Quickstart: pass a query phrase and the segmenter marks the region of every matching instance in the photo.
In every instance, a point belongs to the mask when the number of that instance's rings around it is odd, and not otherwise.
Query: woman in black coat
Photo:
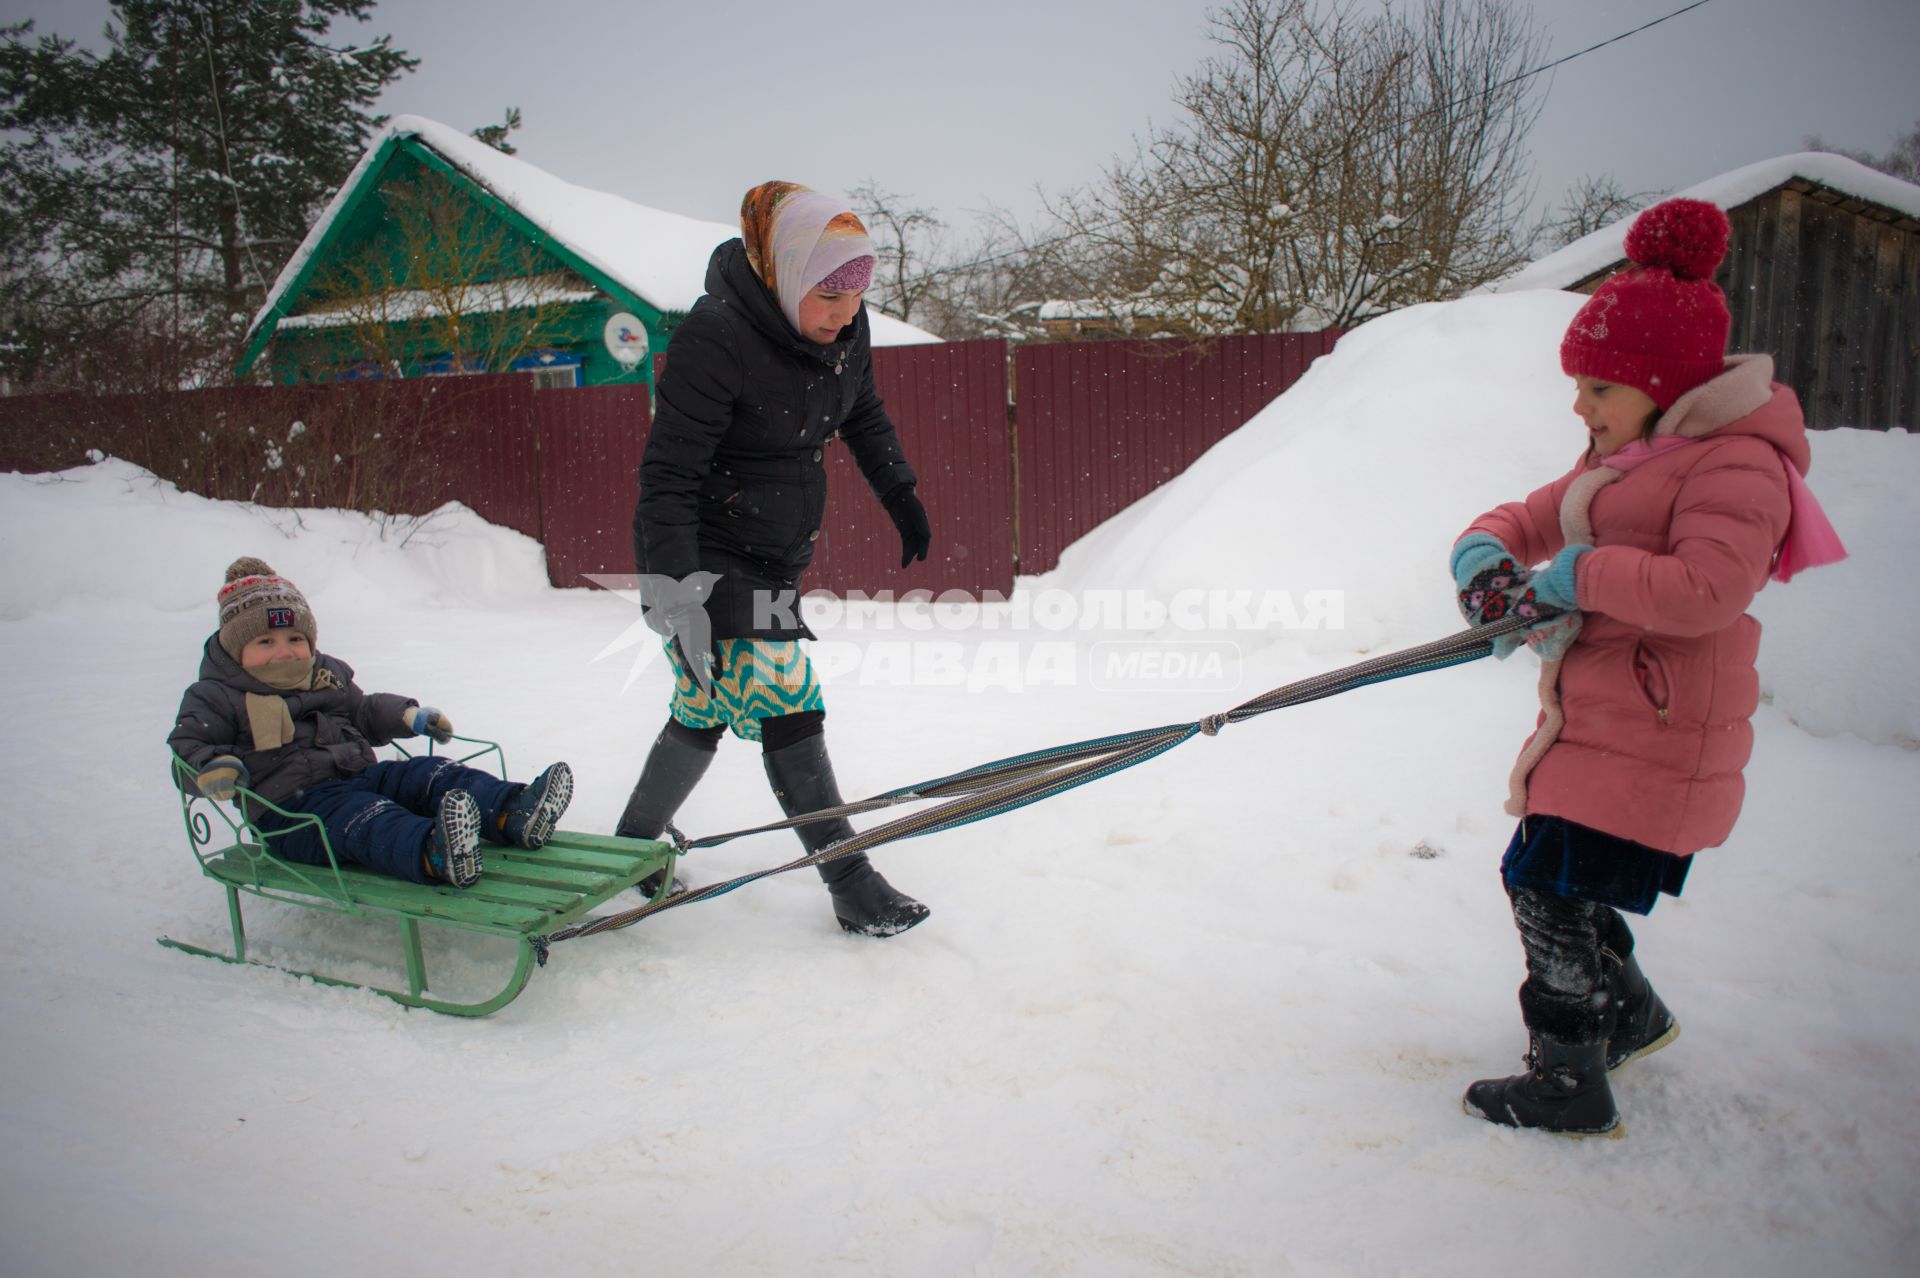
[[[926,557],[931,531],[896,434],[873,385],[868,320],[861,301],[875,265],[872,245],[858,219],[837,202],[796,184],[770,181],[747,192],[741,209],[742,238],[720,245],[709,262],[705,293],[673,336],[657,394],[658,411],[641,463],[633,541],[649,622],[665,635],[676,679],[669,720],[657,738],[616,831],[624,837],[656,838],[704,774],[725,731],[760,742],[770,784],[788,815],[837,806],[841,800],[823,739],[823,699],[799,640],[813,637],[799,617],[800,580],[813,555],[826,502],[825,448],[838,435],[902,535],[903,564]],[[867,935],[891,936],[924,920],[928,908],[892,888],[862,853],[820,865],[842,928]],[[797,828],[810,852],[853,833],[850,824],[838,818]]]

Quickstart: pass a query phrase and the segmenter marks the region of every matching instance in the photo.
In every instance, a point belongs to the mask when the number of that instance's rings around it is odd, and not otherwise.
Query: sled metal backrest
[[[308,814],[292,812],[244,787],[238,787],[231,803],[212,800],[199,793],[196,783],[197,770],[170,748],[173,775],[182,800],[182,815],[193,856],[204,874],[267,899],[358,915],[365,913],[349,890],[321,820]],[[274,843],[301,829],[311,829],[326,853],[326,865],[311,865],[277,856]],[[503,749],[495,742],[456,736],[461,748],[473,747],[455,760],[462,763],[494,754],[500,776],[506,775]],[[261,830],[247,814],[268,810],[287,820],[286,828],[273,832]],[[275,888],[268,880],[291,881],[299,887]],[[403,758],[413,757],[405,748],[394,742],[392,749]],[[426,753],[433,754],[433,743],[429,740]]]

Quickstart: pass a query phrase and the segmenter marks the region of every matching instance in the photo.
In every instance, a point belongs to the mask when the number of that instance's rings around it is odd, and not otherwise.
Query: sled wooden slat
[[[364,988],[404,1004],[450,1014],[480,1016],[499,1010],[518,996],[544,955],[544,938],[663,869],[663,883],[671,883],[676,853],[669,843],[563,831],[538,851],[484,844],[482,877],[468,889],[411,883],[350,865],[311,866],[282,860],[272,852],[271,839],[226,807],[199,796],[188,780],[181,797],[192,849],[202,872],[225,888],[232,938],[231,954],[161,936],[160,945],[233,963],[273,966],[247,958],[240,897],[245,894],[327,912],[358,916],[387,915],[399,921],[406,978],[405,988],[389,988],[280,967],[324,984]],[[429,994],[419,928],[420,923],[502,937],[516,942],[516,959],[502,989],[478,1002],[454,1002]],[[214,817],[229,827],[234,841],[214,848]],[[192,770],[176,758],[176,773],[190,779]],[[324,831],[310,818],[294,818],[309,822],[325,843]]]

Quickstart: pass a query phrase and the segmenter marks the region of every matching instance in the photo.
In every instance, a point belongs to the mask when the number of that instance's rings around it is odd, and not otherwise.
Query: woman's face
[[[1585,376],[1577,376],[1574,410],[1586,424],[1596,456],[1606,457],[1628,444],[1645,436],[1657,415],[1657,406],[1650,396],[1634,387]]]
[[[815,287],[801,299],[798,309],[802,337],[811,342],[823,345],[832,343],[844,327],[852,321],[860,306],[864,291],[831,290]]]

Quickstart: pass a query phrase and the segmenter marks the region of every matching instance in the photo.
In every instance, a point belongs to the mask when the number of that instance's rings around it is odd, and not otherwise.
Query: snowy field
[[[223,896],[191,867],[162,745],[214,617],[213,594],[229,559],[257,553],[303,586],[325,650],[353,663],[363,684],[443,706],[461,731],[502,738],[515,775],[565,757],[581,784],[568,827],[609,831],[665,709],[665,668],[618,647],[638,609],[615,595],[546,588],[537,545],[452,507],[402,545],[352,515],[258,511],[181,494],[117,460],[57,476],[0,476],[0,638],[12,835],[1,865],[0,1272],[13,1276],[123,1274],[1224,1275],[1862,1275],[1913,1273],[1920,1247],[1920,1039],[1911,912],[1920,886],[1920,607],[1911,596],[1920,438],[1839,431],[1817,439],[1812,481],[1855,557],[1762,595],[1764,704],[1741,824],[1638,929],[1644,966],[1685,1027],[1677,1044],[1615,1077],[1626,1139],[1577,1142],[1493,1128],[1460,1112],[1466,1082],[1519,1068],[1521,954],[1497,879],[1506,771],[1533,718],[1533,659],[1476,663],[1257,718],[1116,778],[986,824],[881,850],[888,877],[933,907],[927,924],[887,943],[843,937],[811,872],[774,878],[610,935],[565,943],[509,1009],[473,1022],[159,948],[155,936],[225,945]],[[1128,686],[1094,678],[1097,633],[1010,627],[1011,606],[912,631],[923,609],[829,618],[829,737],[848,794],[867,794],[1033,747],[1197,717],[1294,678],[1455,631],[1446,549],[1471,517],[1560,473],[1583,443],[1553,351],[1578,298],[1532,292],[1414,309],[1360,328],[1287,395],[1179,479],[1082,541],[1025,599],[1215,590],[1340,600],[1297,621],[1124,634],[1132,642],[1228,644],[1234,689]],[[255,904],[248,933],[262,957],[395,979],[386,928]],[[680,823],[700,835],[776,816],[754,748],[731,741]],[[695,854],[687,873],[706,882],[789,857],[780,834]],[[505,953],[461,937],[430,948],[430,969],[460,987]],[[1067,643],[1066,672],[1031,655]]]

